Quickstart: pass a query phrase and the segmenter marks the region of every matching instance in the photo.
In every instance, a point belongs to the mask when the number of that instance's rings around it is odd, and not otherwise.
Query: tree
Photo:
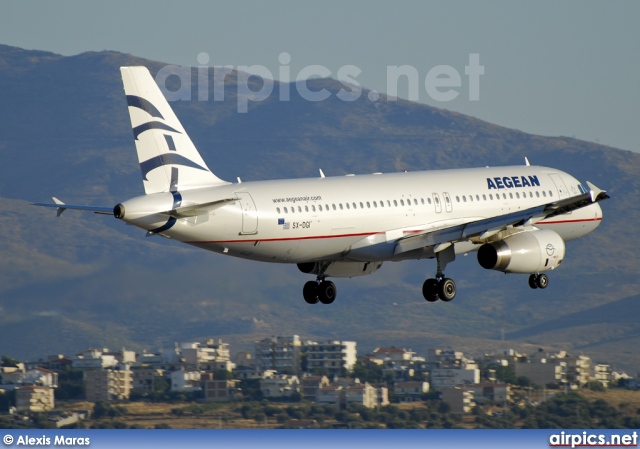
[[[4,367],[13,367],[17,368],[20,362],[17,360],[5,355],[2,355],[0,365]]]

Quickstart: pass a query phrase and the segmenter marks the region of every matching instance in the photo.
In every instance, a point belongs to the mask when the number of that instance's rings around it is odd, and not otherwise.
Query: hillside
[[[624,312],[637,309],[639,255],[636,250],[638,237],[626,230],[640,216],[635,195],[640,191],[640,154],[569,138],[536,136],[490,124],[471,117],[407,101],[369,101],[364,94],[355,102],[343,102],[334,96],[343,86],[330,78],[309,81],[310,90],[325,88],[334,94],[326,101],[312,103],[299,98],[294,87],[277,85],[268,101],[250,103],[248,114],[238,114],[236,76],[227,77],[224,101],[177,101],[172,105],[211,169],[222,179],[247,181],[272,178],[315,177],[319,167],[330,177],[345,174],[512,164],[522,164],[525,155],[535,164],[557,167],[606,189],[613,199],[603,204],[605,219],[598,231],[569,245],[563,268],[551,274],[551,286],[544,292],[529,290],[524,276],[509,276],[480,269],[473,254],[452,264],[446,273],[458,281],[459,295],[452,304],[426,304],[420,294],[421,281],[434,270],[434,261],[390,263],[370,277],[337,280],[340,297],[331,307],[309,307],[300,296],[306,277],[293,266],[274,266],[221,257],[155,237],[146,239],[143,232],[108,217],[68,212],[57,220],[54,212],[27,205],[56,196],[67,202],[110,205],[143,192],[118,67],[125,65],[145,65],[155,74],[164,64],[114,52],[86,53],[70,57],[0,46],[0,162],[0,300],[0,353],[22,358],[61,352],[72,353],[93,345],[153,349],[187,339],[219,336],[232,343],[232,351],[250,348],[252,340],[276,334],[297,334],[307,338],[356,339],[362,353],[381,345],[406,346],[420,353],[433,346],[456,347],[470,352],[508,347],[545,347],[580,351],[623,367],[640,367],[639,325]],[[280,87],[291,91],[291,102],[277,101]],[[192,98],[197,99],[197,75],[193,73]],[[176,90],[175,79],[169,79],[169,88]],[[210,70],[209,86],[213,86],[214,70]],[[502,327],[508,340],[500,341]]]

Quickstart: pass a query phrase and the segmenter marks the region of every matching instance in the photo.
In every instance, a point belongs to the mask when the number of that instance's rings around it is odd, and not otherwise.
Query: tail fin
[[[139,161],[142,173],[145,194],[173,191],[228,184],[213,174],[208,168],[146,67],[120,67]]]

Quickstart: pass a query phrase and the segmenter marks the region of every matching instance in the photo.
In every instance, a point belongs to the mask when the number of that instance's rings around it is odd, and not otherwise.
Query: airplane
[[[549,281],[546,272],[556,269],[565,258],[565,242],[584,236],[598,228],[603,217],[599,202],[609,198],[606,192],[588,182],[586,187],[570,174],[553,168],[534,166],[525,158],[525,165],[327,177],[320,168],[318,178],[260,181],[231,183],[218,178],[207,166],[146,67],[120,67],[145,193],[111,207],[66,204],[54,197],[54,203],[34,203],[39,206],[56,207],[58,217],[67,209],[88,211],[109,215],[147,231],[146,236],[159,235],[220,254],[264,262],[296,264],[299,270],[316,277],[303,285],[303,298],[308,303],[332,304],[338,291],[330,278],[368,275],[378,270],[384,262],[414,259],[436,259],[436,275],[423,283],[422,292],[426,302],[451,301],[456,295],[456,283],[444,274],[445,269],[458,255],[476,251],[479,264],[486,269],[509,273],[529,274],[528,284],[532,288],[546,289]]]

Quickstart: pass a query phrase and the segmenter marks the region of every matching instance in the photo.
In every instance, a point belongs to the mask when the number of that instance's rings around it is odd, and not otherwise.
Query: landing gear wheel
[[[538,279],[538,275],[535,274],[531,274],[528,281],[529,286],[533,289],[537,289],[538,287],[537,283]]]
[[[452,279],[448,278],[443,278],[440,282],[438,287],[438,295],[440,296],[441,300],[446,302],[450,301],[454,299],[456,295],[456,287],[455,283]]]
[[[548,279],[547,275],[543,274],[539,274],[537,280],[537,287],[541,289],[543,289],[547,287],[549,282]]]
[[[422,288],[422,292],[424,297],[426,301],[431,302],[435,302],[439,299],[438,296],[438,283],[436,279],[430,278],[425,281]]]
[[[305,283],[303,289],[303,296],[305,301],[309,304],[315,304],[319,301],[318,294],[318,285],[316,281],[310,281]]]
[[[317,297],[322,304],[330,304],[334,302],[337,293],[336,288],[334,283],[330,281],[322,281],[317,288]]]

